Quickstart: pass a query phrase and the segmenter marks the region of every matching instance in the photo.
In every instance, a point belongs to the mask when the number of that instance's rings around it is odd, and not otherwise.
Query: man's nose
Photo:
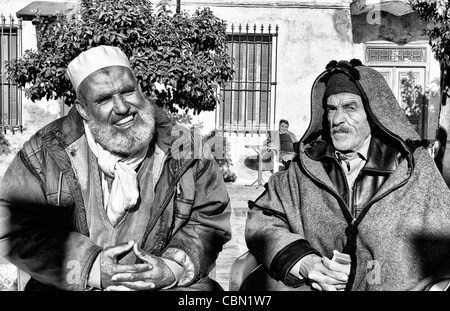
[[[341,109],[337,109],[334,114],[333,119],[333,124],[337,125],[342,123],[345,122],[346,122],[346,115]]]
[[[116,114],[126,114],[128,113],[130,109],[130,105],[126,102],[120,94],[116,95],[114,95],[112,99],[114,104],[114,105],[113,109]]]

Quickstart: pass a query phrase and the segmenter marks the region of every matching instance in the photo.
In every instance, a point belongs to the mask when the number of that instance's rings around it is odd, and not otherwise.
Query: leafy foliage
[[[10,151],[10,144],[6,138],[3,133],[4,132],[0,130],[0,156],[4,154],[8,154]]]
[[[200,134],[203,124],[200,122],[196,124],[193,124],[193,119],[191,115],[184,112],[180,112],[178,113],[166,111],[170,119],[174,122],[178,124],[182,124],[191,130],[193,135],[198,135],[202,137],[203,143],[207,143],[210,147],[210,150],[213,155],[215,160],[219,167],[225,182],[236,182],[237,176],[232,170],[231,166],[233,166],[230,153],[230,144],[224,136],[220,134],[220,130],[213,130],[205,135]]]
[[[441,88],[444,95],[442,103],[445,105],[445,99],[450,95],[450,55],[450,5],[448,0],[408,0],[407,2],[414,10],[418,12],[422,19],[430,23],[425,32],[429,38],[429,42],[436,59],[440,62],[442,78],[441,81]]]
[[[401,80],[401,97],[402,99],[400,105],[404,110],[406,115],[410,117],[419,117],[421,112],[421,104],[424,99],[424,93],[421,84],[415,84],[414,76],[412,71],[405,76]]]
[[[187,110],[192,109],[194,113],[213,110],[220,101],[218,87],[232,79],[232,59],[226,52],[226,23],[214,16],[209,8],[198,9],[192,16],[185,12],[174,14],[171,10],[167,0],[162,0],[154,11],[149,0],[81,0],[75,14],[58,13],[52,21],[37,17],[41,24],[40,51],[27,50],[22,58],[13,60],[6,64],[7,76],[25,90],[25,95],[32,100],[63,98],[66,105],[71,106],[75,98],[75,92],[70,82],[65,76],[65,70],[69,62],[84,50],[100,45],[119,46],[129,58],[143,91],[149,96],[154,91],[158,96],[158,104],[165,107],[172,112],[176,112],[177,107]],[[163,91],[155,89],[155,81],[164,85]]]
[[[230,148],[230,144],[224,136],[220,135],[220,130],[212,130],[209,134],[205,135],[204,140],[207,142],[211,142],[211,150],[217,163],[218,164],[225,182],[235,182],[238,176],[232,171],[231,166],[233,166],[230,154],[229,152]],[[213,141],[218,142],[222,144],[222,146],[218,146],[213,143]],[[218,152],[220,148],[219,156],[217,156],[216,151],[216,147]]]

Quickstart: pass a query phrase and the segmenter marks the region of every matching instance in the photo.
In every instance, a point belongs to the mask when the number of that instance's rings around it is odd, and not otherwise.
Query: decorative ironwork
[[[276,100],[276,72],[278,26],[274,27],[276,32],[272,32],[272,25],[256,27],[258,26],[240,25],[236,26],[232,24],[230,28],[231,32],[227,33],[227,44],[228,52],[234,60],[234,79],[222,89],[222,103],[216,124],[225,132],[231,133],[258,134],[265,133],[270,130],[271,117],[275,114]]]
[[[366,51],[366,63],[377,63],[381,62],[396,63],[424,63],[426,60],[426,48],[382,48],[368,47]]]

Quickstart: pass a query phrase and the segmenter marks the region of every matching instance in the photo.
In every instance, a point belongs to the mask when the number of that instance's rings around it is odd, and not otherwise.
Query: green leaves
[[[430,44],[437,60],[446,68],[450,67],[450,64],[448,56],[450,53],[450,5],[448,1],[444,0],[407,0],[408,4],[416,11],[417,11],[423,20],[430,22],[425,32],[430,37]]]
[[[120,47],[128,57],[144,92],[149,95],[154,91],[154,82],[158,81],[170,87],[170,91],[158,92],[158,103],[165,106],[171,111],[175,111],[177,106],[183,109],[192,109],[196,112],[214,110],[219,100],[216,90],[218,86],[231,80],[233,74],[231,57],[226,53],[226,26],[224,22],[213,15],[209,8],[198,10],[191,16],[186,13],[174,14],[171,10],[167,0],[160,1],[154,11],[149,0],[82,0],[79,4],[79,10],[72,15],[57,14],[52,21],[45,21],[38,17],[41,21],[40,51],[27,50],[19,60],[13,60],[6,65],[7,76],[25,90],[25,95],[34,101],[44,98],[64,98],[65,103],[70,106],[74,102],[75,93],[68,79],[64,75],[68,63],[80,53],[88,48],[106,44]]]

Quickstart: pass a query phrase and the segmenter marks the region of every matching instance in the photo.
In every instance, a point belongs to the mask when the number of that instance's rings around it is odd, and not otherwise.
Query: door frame
[[[369,42],[364,44],[364,55],[365,65],[375,68],[392,68],[392,79],[399,79],[400,70],[402,71],[409,68],[413,69],[417,68],[425,70],[423,79],[424,87],[424,91],[430,81],[430,62],[431,48],[427,41],[422,40],[413,43],[403,44],[402,45],[385,41],[377,41]],[[422,111],[419,122],[418,129],[418,133],[422,138],[426,138],[428,135],[428,107],[427,102],[425,99],[422,107]],[[398,81],[390,84],[393,86],[393,93],[399,101]],[[412,53],[414,59],[406,59],[403,53],[407,52]],[[378,53],[381,57],[377,58]]]

